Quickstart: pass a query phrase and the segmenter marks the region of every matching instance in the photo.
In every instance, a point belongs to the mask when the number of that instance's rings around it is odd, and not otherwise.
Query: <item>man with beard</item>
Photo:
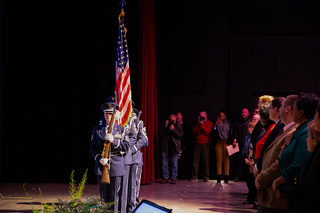
[[[251,118],[249,116],[249,110],[245,108],[243,108],[241,113],[241,117],[236,120],[233,125],[233,145],[235,146],[237,142],[239,146],[239,150],[242,150],[244,145],[244,141],[247,134],[248,134],[248,130],[247,125],[251,120]],[[235,182],[244,180],[243,179],[243,176],[244,160],[241,154],[241,152],[237,152],[239,153],[236,153],[237,157],[237,168]]]

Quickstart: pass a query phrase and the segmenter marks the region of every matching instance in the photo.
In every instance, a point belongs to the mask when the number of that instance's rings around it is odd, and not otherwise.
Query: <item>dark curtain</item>
[[[139,81],[139,106],[141,106],[142,113],[141,118],[144,122],[147,131],[149,142],[148,147],[142,149],[144,165],[142,171],[141,184],[147,184],[154,182],[155,176],[159,177],[159,167],[154,165],[159,165],[158,142],[158,122],[157,99],[157,82],[156,59],[155,16],[155,4],[154,0],[140,0],[140,6],[139,10],[140,14],[139,21]]]

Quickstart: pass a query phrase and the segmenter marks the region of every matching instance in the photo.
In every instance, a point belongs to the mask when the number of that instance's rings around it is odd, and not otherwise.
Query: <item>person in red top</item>
[[[263,103],[260,108],[260,121],[263,127],[257,140],[254,158],[255,163],[254,174],[255,178],[258,174],[258,171],[257,164],[260,159],[260,155],[264,144],[275,126],[275,121],[271,120],[269,116],[269,112],[270,110],[269,105],[270,107],[271,103]]]
[[[192,173],[192,177],[191,181],[196,182],[198,179],[198,172],[200,160],[201,157],[203,159],[204,169],[204,181],[207,182],[209,181],[209,169],[210,141],[210,134],[212,130],[213,124],[211,121],[207,120],[207,113],[203,111],[202,111],[198,117],[198,122],[193,128],[193,132],[195,133],[196,139],[195,137],[194,155]]]

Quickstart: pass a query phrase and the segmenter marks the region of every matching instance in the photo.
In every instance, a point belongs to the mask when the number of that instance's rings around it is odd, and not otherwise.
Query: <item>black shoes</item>
[[[225,175],[225,178],[224,183],[227,184],[229,179],[229,176],[227,175]]]
[[[217,175],[217,183],[221,183],[221,175]]]

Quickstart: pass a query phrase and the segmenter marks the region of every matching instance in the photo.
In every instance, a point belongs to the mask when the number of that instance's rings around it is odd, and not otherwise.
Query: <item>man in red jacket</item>
[[[210,133],[212,129],[213,125],[213,123],[208,120],[207,119],[207,113],[203,111],[199,115],[198,119],[198,123],[193,127],[193,132],[194,132],[196,136],[194,150],[194,155],[192,173],[192,177],[191,181],[196,182],[198,179],[198,172],[200,160],[201,156],[202,156],[204,167],[204,181],[207,182],[209,181],[209,169],[210,141]]]

